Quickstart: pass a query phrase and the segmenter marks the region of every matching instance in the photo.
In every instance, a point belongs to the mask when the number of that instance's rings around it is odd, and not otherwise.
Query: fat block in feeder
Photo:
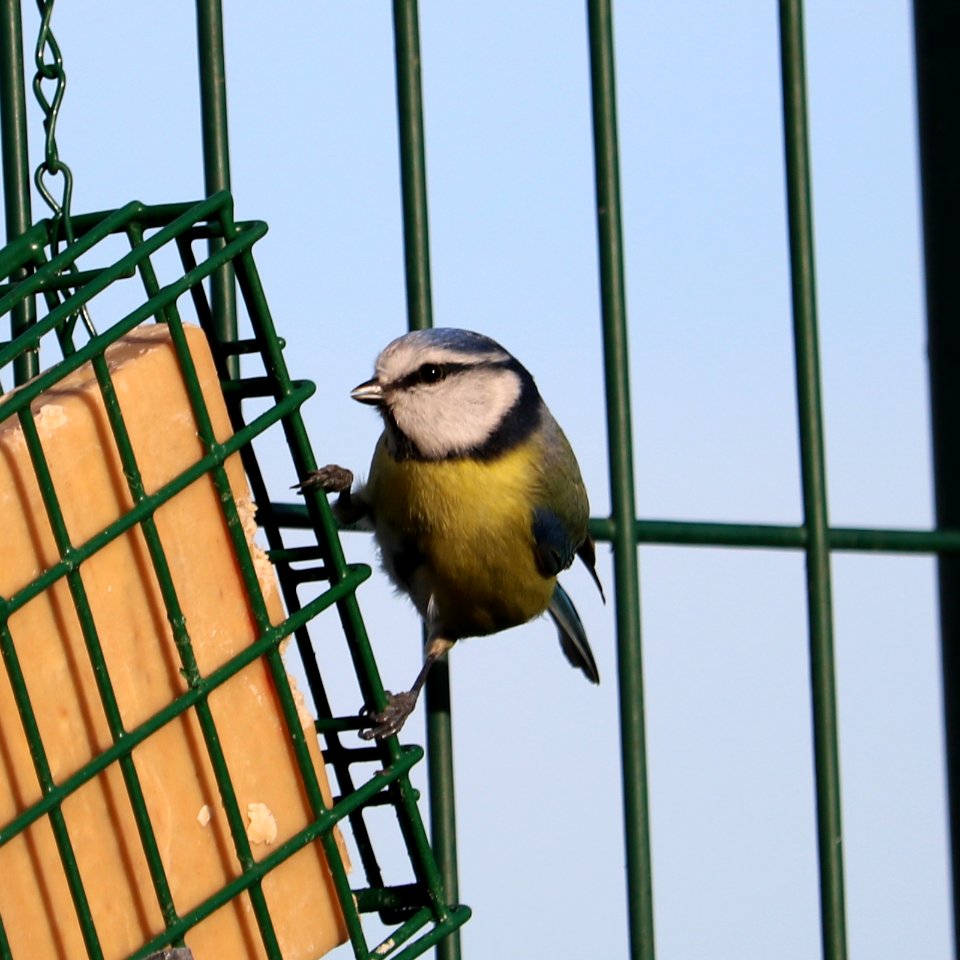
[[[242,873],[199,722],[193,707],[140,742],[131,753],[174,903],[181,917]],[[146,541],[136,525],[85,560],[79,569],[125,730],[132,730],[188,690]],[[62,577],[9,616],[8,621],[54,783],[60,783],[113,743],[68,582]],[[155,510],[155,521],[200,672],[207,675],[258,639],[256,624],[214,483],[206,474]],[[165,928],[121,769],[116,761],[63,800],[62,811],[105,960],[125,957]],[[209,695],[210,705],[255,861],[261,859],[313,820],[268,665],[258,658]],[[133,505],[94,371],[88,363],[36,398],[31,409],[72,545],[81,545],[130,510]],[[147,493],[154,492],[205,454],[168,328],[158,324],[137,328],[108,348],[105,356]],[[14,958],[71,960],[87,954],[49,816],[44,815],[0,846],[0,913]],[[13,416],[0,424],[0,596],[11,597],[60,560],[19,421]],[[320,841],[313,841],[263,877],[262,888],[285,960],[313,960],[345,940],[345,927]],[[6,670],[0,667],[0,829],[43,796]],[[266,956],[249,897],[243,892],[185,934],[195,960],[238,960]],[[285,618],[277,583],[270,561],[252,542],[255,525],[250,491],[237,454],[224,465],[251,547],[271,623]],[[230,423],[206,338],[198,328],[184,328],[217,441],[230,437]],[[328,805],[332,799],[311,718],[295,690],[312,764]]]

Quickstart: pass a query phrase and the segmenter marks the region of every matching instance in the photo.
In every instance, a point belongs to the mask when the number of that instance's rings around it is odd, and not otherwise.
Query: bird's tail
[[[557,627],[560,644],[563,651],[570,664],[581,670],[592,683],[599,683],[599,675],[596,663],[586,636],[585,630],[572,600],[558,583],[556,586],[547,611]]]

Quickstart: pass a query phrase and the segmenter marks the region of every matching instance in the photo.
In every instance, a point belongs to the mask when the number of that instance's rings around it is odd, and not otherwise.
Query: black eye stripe
[[[407,389],[419,385],[436,383],[444,379],[452,373],[464,369],[465,365],[448,363],[426,363],[410,373],[396,381],[396,387],[400,389]]]
[[[425,363],[410,373],[398,379],[394,384],[394,388],[401,390],[424,384],[429,385],[440,382],[450,376],[468,371],[486,368],[517,369],[520,365],[514,360],[500,360],[482,361],[477,363],[449,362]]]

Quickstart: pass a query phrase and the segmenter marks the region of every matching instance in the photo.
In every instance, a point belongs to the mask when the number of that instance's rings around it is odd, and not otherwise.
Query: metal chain
[[[60,158],[56,138],[56,124],[66,88],[66,78],[61,51],[51,28],[54,0],[36,0],[41,20],[35,52],[36,71],[32,84],[34,95],[42,111],[45,136],[44,158],[35,171],[34,179],[38,192],[53,213],[51,247],[54,257],[58,251],[58,237],[61,227],[68,248],[75,241],[70,209],[73,189],[73,173]],[[94,336],[96,332],[85,304],[79,312],[90,335]],[[52,181],[61,176],[63,181],[59,199],[55,194]],[[47,96],[43,85],[54,83],[52,96]],[[71,264],[68,271],[77,272],[76,264]]]
[[[35,171],[35,182],[39,192],[53,213],[55,222],[62,221],[65,235],[68,243],[72,242],[72,225],[70,217],[70,204],[72,197],[73,176],[68,166],[59,159],[59,153],[56,141],[56,125],[66,86],[66,76],[59,46],[52,32],[50,24],[54,5],[53,0],[36,0],[41,16],[41,21],[35,53],[36,73],[33,80],[33,91],[43,113],[43,124],[45,135],[44,159]],[[60,200],[56,200],[51,186],[47,185],[46,178],[52,178],[63,176],[63,186]],[[52,96],[48,97],[44,90],[44,81],[54,83]]]

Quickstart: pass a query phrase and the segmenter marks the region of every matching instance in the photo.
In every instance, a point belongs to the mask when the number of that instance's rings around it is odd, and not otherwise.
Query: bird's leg
[[[380,739],[397,734],[415,707],[432,665],[445,654],[453,645],[453,641],[440,637],[432,637],[426,644],[424,662],[412,687],[408,691],[397,694],[387,693],[387,704],[383,711],[372,715],[368,718],[372,725],[369,729],[362,730],[359,735],[365,740]]]
[[[292,488],[300,492],[318,487],[326,493],[337,493],[338,497],[334,505],[334,514],[341,525],[349,526],[364,518],[369,512],[368,505],[358,498],[353,497],[351,489],[354,477],[350,470],[334,464],[329,464],[308,474],[304,480]]]

